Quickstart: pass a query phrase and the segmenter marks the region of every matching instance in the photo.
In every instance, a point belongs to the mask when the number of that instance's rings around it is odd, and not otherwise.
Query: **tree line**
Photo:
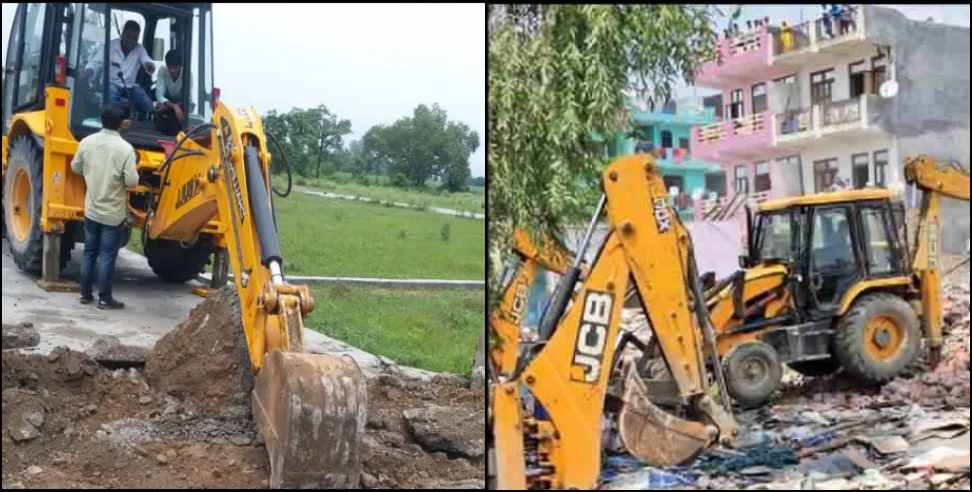
[[[284,150],[287,160],[296,174],[303,177],[328,177],[338,172],[349,173],[363,183],[369,183],[373,176],[385,176],[392,185],[400,187],[423,187],[432,182],[451,192],[467,191],[470,186],[482,186],[486,182],[483,178],[472,179],[468,158],[480,147],[479,135],[463,123],[449,120],[446,112],[436,103],[430,107],[424,104],[415,108],[412,114],[387,125],[377,125],[368,130],[361,139],[346,141],[346,137],[352,133],[350,120],[340,118],[323,104],[311,109],[294,108],[283,114],[271,109],[263,117],[264,128]],[[271,151],[278,151],[271,141]]]

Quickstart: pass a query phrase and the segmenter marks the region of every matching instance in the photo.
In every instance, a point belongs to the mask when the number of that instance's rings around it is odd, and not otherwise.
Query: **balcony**
[[[757,30],[730,38],[720,38],[717,42],[717,56],[704,62],[697,73],[695,79],[696,85],[703,87],[721,87],[737,83],[744,80],[765,79],[772,79],[771,68],[769,64],[771,52],[771,39],[768,27],[764,26]]]
[[[695,157],[702,160],[720,161],[737,159],[747,160],[761,156],[768,152],[772,151],[775,115],[768,111],[744,117],[693,128],[692,133],[692,152]]]
[[[772,64],[781,68],[797,69],[803,66],[830,63],[854,54],[869,46],[864,37],[864,17],[861,5],[856,5],[853,14],[841,20],[826,22],[824,18],[820,17],[786,29],[781,29],[773,33],[772,40],[773,49],[771,59]]]
[[[889,103],[874,95],[864,95],[859,97],[817,105],[797,111],[776,115],[776,135],[774,141],[779,148],[789,150],[800,150],[814,143],[819,138],[832,137],[838,140],[849,140],[877,135],[883,132],[878,124],[884,114]]]

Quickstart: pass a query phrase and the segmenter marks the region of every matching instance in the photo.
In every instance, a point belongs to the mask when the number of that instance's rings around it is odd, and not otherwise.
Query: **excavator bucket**
[[[682,465],[693,460],[709,445],[715,440],[718,431],[713,427],[697,422],[682,420],[663,411],[650,400],[647,387],[631,365],[625,372],[623,387],[623,406],[619,416],[619,428],[622,442],[632,455],[648,464],[661,467]]]
[[[259,430],[264,437],[271,464],[270,488],[327,489],[358,489],[361,472],[361,441],[367,420],[367,385],[359,367],[350,359],[311,354],[274,351],[265,358],[265,363],[256,379],[253,394],[253,411]]]

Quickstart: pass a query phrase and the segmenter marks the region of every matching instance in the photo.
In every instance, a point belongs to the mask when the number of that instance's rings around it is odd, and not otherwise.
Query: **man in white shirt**
[[[136,84],[136,79],[140,66],[144,68],[149,75],[154,74],[156,68],[145,48],[138,43],[140,32],[140,27],[136,21],[131,20],[126,22],[120,39],[111,40],[109,44],[109,56],[110,60],[109,75],[109,95],[111,104],[119,104],[123,97],[131,101],[137,111],[147,115],[153,111],[152,101],[142,88]],[[95,56],[86,68],[87,76],[92,79],[96,76],[94,66],[99,57]]]
[[[160,102],[156,105],[156,125],[163,134],[175,136],[184,124],[184,117],[182,91],[183,79],[185,72],[181,54],[175,50],[170,50],[165,57],[166,67],[159,71],[156,89],[156,101]]]

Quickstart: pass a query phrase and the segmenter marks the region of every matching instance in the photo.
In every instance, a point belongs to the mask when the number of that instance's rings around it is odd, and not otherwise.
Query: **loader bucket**
[[[266,356],[264,365],[256,379],[253,394],[253,413],[269,454],[271,469],[270,487],[274,489],[287,488],[310,489],[358,489],[361,472],[361,443],[367,420],[367,386],[361,371],[352,360],[322,355],[276,351]]]
[[[683,420],[667,413],[650,401],[646,385],[638,375],[637,371],[630,367],[624,378],[623,391],[623,406],[619,416],[619,428],[622,442],[632,455],[650,465],[659,467],[683,465],[693,460],[716,439],[718,431],[714,428],[701,423]]]

